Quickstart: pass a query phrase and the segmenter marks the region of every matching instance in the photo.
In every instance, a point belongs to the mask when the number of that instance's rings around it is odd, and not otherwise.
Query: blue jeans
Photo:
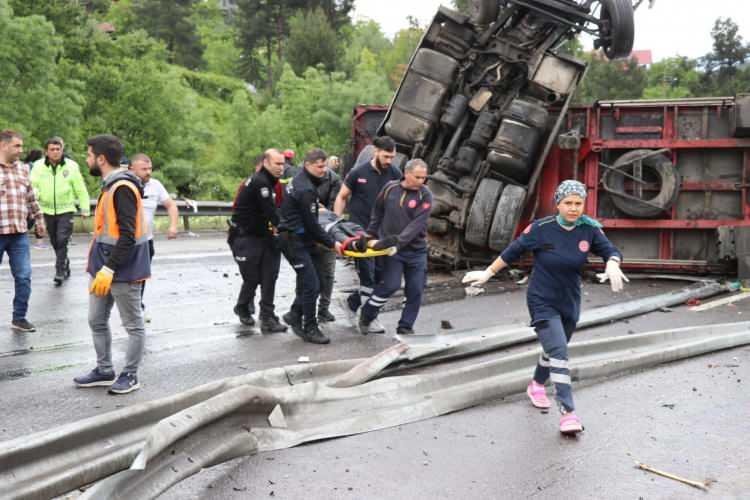
[[[30,245],[28,237],[26,233],[15,233],[17,234],[0,235],[0,264],[2,261],[4,252],[8,254],[11,273],[15,282],[15,293],[13,303],[13,313],[12,320],[18,320],[25,319],[27,314],[29,298],[31,293],[31,276],[32,274],[30,252]]]

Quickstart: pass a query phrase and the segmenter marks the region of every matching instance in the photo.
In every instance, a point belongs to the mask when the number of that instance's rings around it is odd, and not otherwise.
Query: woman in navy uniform
[[[622,255],[604,234],[600,223],[582,213],[587,192],[585,186],[578,181],[568,180],[560,184],[555,193],[558,215],[535,220],[485,271],[468,272],[462,281],[476,287],[486,283],[490,278],[529,251],[533,253],[534,263],[527,295],[527,304],[535,330],[543,349],[532,380],[527,387],[527,394],[535,407],[548,409],[551,405],[545,393],[544,385],[549,378],[554,385],[556,397],[561,414],[560,433],[575,434],[583,430],[580,418],[576,415],[572,395],[567,346],[580,315],[580,274],[590,252],[603,258],[606,263],[605,273],[599,277],[603,281],[609,280],[613,291],[618,293],[627,279],[620,269]]]

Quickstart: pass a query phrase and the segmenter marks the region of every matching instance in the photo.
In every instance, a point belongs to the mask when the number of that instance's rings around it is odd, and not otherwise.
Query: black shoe
[[[277,317],[273,316],[266,318],[261,318],[261,332],[264,334],[283,333],[287,331],[287,326],[280,323]]]
[[[412,328],[399,326],[397,329],[396,333],[400,335],[412,335],[415,333],[413,329]]]
[[[251,314],[247,311],[247,307],[245,306],[236,305],[233,310],[234,314],[238,316],[240,321],[243,325],[250,326],[254,326],[255,322]]]
[[[58,287],[61,286],[65,278],[63,273],[58,272],[53,279],[54,286]]]
[[[302,318],[295,310],[291,310],[282,316],[283,321],[292,328],[293,332],[300,337],[304,339],[305,338],[303,329],[302,324]]]
[[[317,344],[330,344],[330,339],[326,335],[321,332],[317,324],[313,324],[309,325],[306,325],[303,332],[304,336],[302,338],[307,342]]]
[[[332,314],[327,308],[323,309],[319,309],[318,314],[318,321],[322,323],[327,322],[335,322],[336,318]]]
[[[35,332],[36,330],[35,326],[24,318],[17,320],[12,320],[11,327],[15,330],[21,332]]]

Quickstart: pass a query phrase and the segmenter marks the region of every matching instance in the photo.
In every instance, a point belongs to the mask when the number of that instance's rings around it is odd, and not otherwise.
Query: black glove
[[[398,236],[390,236],[383,239],[378,240],[376,244],[371,247],[375,250],[383,250],[387,248],[397,246],[398,242]]]

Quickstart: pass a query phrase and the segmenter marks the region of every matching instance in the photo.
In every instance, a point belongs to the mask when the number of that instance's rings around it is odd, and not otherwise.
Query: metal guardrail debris
[[[218,216],[230,216],[232,213],[232,208],[233,204],[231,202],[211,201],[198,201],[187,199],[175,199],[177,205],[179,214],[183,219],[184,230],[190,232],[190,223],[189,219],[192,217]],[[167,216],[168,214],[164,206],[158,205],[155,214],[157,216]],[[93,214],[97,203],[97,199],[92,199],[90,203],[91,205],[91,213]]]

